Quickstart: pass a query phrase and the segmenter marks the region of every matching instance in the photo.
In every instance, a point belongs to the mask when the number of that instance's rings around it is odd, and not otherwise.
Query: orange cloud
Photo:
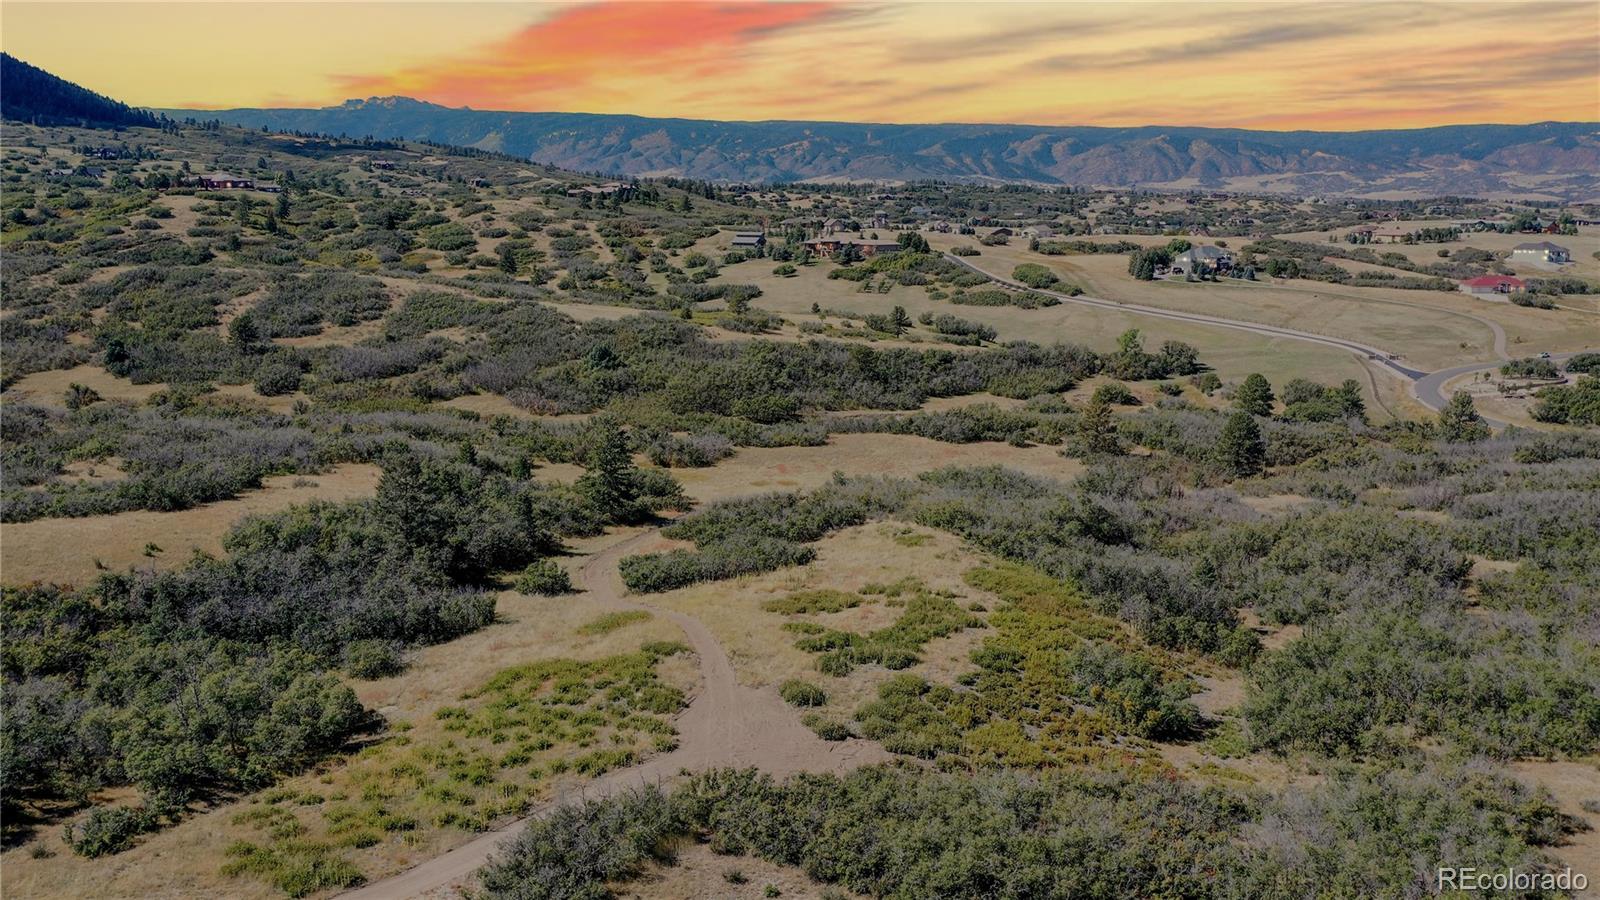
[[[470,105],[482,108],[525,109],[544,108],[575,109],[574,98],[610,96],[647,77],[670,82],[696,82],[737,72],[754,43],[788,30],[825,21],[841,10],[829,2],[718,3],[689,0],[682,2],[596,2],[560,11],[508,38],[467,55],[404,68],[393,73],[339,77],[342,87],[363,95],[402,94],[447,105]]]

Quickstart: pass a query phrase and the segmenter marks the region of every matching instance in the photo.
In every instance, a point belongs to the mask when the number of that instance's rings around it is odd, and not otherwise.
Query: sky
[[[1373,2],[833,2],[829,0],[659,0],[655,2],[26,2],[7,0],[0,8],[0,44],[7,52],[118,100],[150,107],[327,106],[352,98],[398,95],[475,109],[594,112],[737,120],[784,119],[890,122],[997,122],[1060,125],[1197,125],[1276,129],[1354,130],[1468,123],[1600,120],[1600,3],[1595,0],[1455,0],[1445,3]]]

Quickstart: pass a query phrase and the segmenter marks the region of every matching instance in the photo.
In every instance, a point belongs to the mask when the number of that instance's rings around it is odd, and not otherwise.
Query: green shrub
[[[603,635],[630,625],[649,620],[652,616],[649,612],[641,610],[629,610],[603,614],[577,628],[580,634],[591,635]]]
[[[573,588],[568,573],[552,560],[545,558],[530,563],[517,577],[514,587],[518,592],[531,595],[554,596],[572,592]]]
[[[836,742],[850,739],[855,736],[849,725],[834,719],[819,714],[811,713],[802,717],[802,723],[825,741]]]
[[[402,649],[393,642],[377,640],[363,640],[353,642],[346,647],[344,655],[346,671],[354,678],[366,680],[386,677],[403,671],[405,664]]]
[[[808,682],[795,679],[783,681],[779,688],[780,696],[791,705],[799,707],[812,707],[825,705],[827,701],[826,692],[821,688]]]
[[[1135,406],[1139,405],[1139,400],[1126,385],[1116,382],[1111,382],[1097,386],[1092,396],[1092,402],[1112,405]]]
[[[77,855],[92,858],[120,852],[130,846],[138,836],[158,828],[159,817],[144,807],[114,806],[97,808],[91,811],[82,823],[65,825],[63,831],[63,840]]]

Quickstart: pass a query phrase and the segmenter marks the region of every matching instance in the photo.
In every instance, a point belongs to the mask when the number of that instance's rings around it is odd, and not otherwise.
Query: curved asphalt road
[[[1502,363],[1496,362],[1481,362],[1448,368],[1424,375],[1413,384],[1413,392],[1417,399],[1425,405],[1435,410],[1442,409],[1447,401],[1443,394],[1442,387],[1448,381],[1462,375],[1480,371],[1497,369]],[[1595,349],[1590,349],[1550,354],[1551,361],[1563,361],[1581,353],[1591,353],[1600,351]],[[1500,423],[1485,419],[1499,428]]]

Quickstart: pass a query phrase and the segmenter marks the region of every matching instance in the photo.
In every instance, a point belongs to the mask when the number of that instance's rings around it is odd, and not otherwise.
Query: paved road
[[[1442,387],[1446,382],[1459,376],[1480,371],[1497,369],[1502,363],[1496,362],[1480,362],[1453,367],[1430,373],[1417,380],[1413,386],[1413,392],[1419,401],[1430,408],[1436,410],[1441,410],[1447,401],[1443,394]],[[1600,350],[1591,349],[1551,354],[1550,359],[1557,362],[1566,360],[1580,353],[1591,352],[1600,352]],[[1485,419],[1498,428],[1502,424]]]
[[[1410,381],[1415,381],[1428,373],[1410,368],[1389,357],[1393,354],[1382,349],[1355,341],[1301,330],[1189,312],[1185,312],[1084,296],[1073,296],[1058,292],[1031,288],[983,269],[961,257],[945,254],[946,258],[991,279],[998,284],[1020,290],[1030,290],[1051,296],[1067,303],[1125,312],[1172,320],[1189,322],[1246,331],[1270,337],[1280,337],[1335,347],[1378,362],[1386,369]]]
[[[635,787],[671,781],[683,770],[694,771],[717,767],[756,767],[780,777],[800,772],[841,772],[892,758],[879,745],[858,739],[827,743],[801,724],[797,712],[783,701],[774,687],[754,688],[739,683],[726,652],[702,622],[678,611],[648,606],[626,595],[618,574],[618,561],[658,534],[653,529],[606,547],[580,569],[577,581],[585,592],[572,599],[602,609],[646,609],[680,626],[698,659],[702,684],[674,723],[679,741],[677,749],[573,787],[532,810],[528,817],[514,821],[404,872],[340,895],[343,900],[403,900],[420,897],[456,897],[456,889],[470,884],[476,871],[520,833],[530,819],[548,814],[563,802],[582,798],[597,799]]]

